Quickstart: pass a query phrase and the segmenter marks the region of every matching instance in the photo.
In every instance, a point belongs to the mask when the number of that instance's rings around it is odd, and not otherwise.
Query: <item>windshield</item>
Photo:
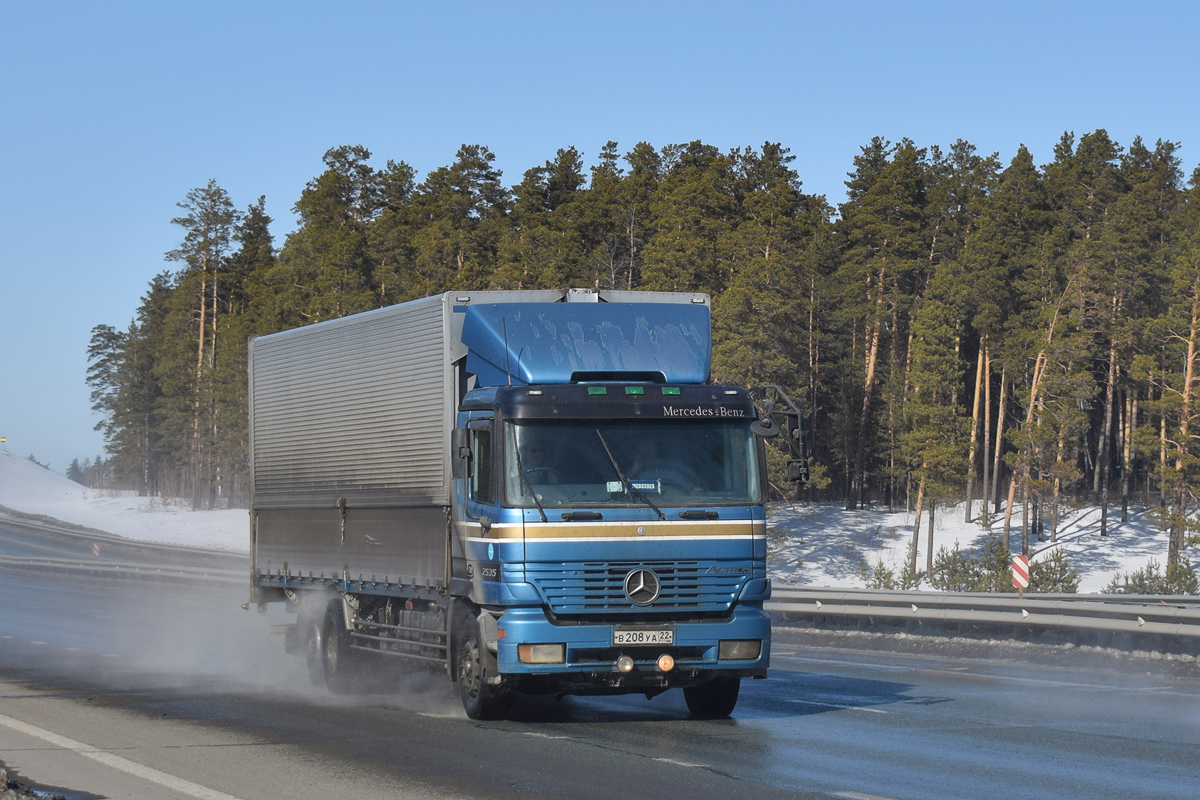
[[[647,505],[679,507],[758,503],[761,495],[756,443],[746,421],[605,420],[583,421],[524,420],[507,423],[505,495],[509,506],[536,507],[531,490],[544,507],[570,506],[574,507]]]

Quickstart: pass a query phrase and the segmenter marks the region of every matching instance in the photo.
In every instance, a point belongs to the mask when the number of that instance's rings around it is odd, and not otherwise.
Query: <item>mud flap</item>
[[[485,682],[491,685],[499,685],[502,679],[499,673],[498,662],[498,629],[497,618],[485,610],[479,610],[477,620],[482,641],[482,657],[484,664]]]

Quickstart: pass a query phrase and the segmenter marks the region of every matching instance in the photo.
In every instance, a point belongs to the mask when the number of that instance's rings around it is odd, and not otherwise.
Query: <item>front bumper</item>
[[[614,692],[664,690],[671,687],[694,685],[717,676],[765,677],[770,655],[770,615],[758,606],[737,605],[729,617],[717,620],[641,623],[623,618],[619,628],[670,628],[675,632],[673,645],[613,646],[613,622],[555,623],[539,608],[508,609],[498,620],[497,658],[500,674],[526,691]],[[518,655],[519,644],[565,644],[565,663],[531,664],[521,662]],[[745,660],[721,660],[717,657],[721,640],[759,640],[763,644],[758,658]],[[622,655],[633,659],[633,671],[620,672],[616,663]],[[662,655],[671,655],[675,666],[667,672],[659,669],[658,660]]]

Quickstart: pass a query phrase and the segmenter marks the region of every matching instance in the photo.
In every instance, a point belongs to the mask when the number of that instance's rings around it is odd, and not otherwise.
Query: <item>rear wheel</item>
[[[685,701],[693,717],[705,719],[725,718],[731,714],[738,700],[740,689],[740,677],[719,677],[698,685],[684,688]]]
[[[465,617],[460,624],[456,650],[457,678],[462,702],[468,718],[477,720],[500,719],[506,717],[512,708],[513,698],[511,692],[486,683],[488,676],[485,667],[484,647],[476,615],[472,614]]]
[[[304,639],[305,655],[308,675],[312,685],[317,687],[325,685],[325,672],[323,660],[324,638],[324,617],[308,618],[302,618],[300,622]]]
[[[334,694],[346,694],[356,690],[360,685],[364,676],[362,655],[353,651],[350,645],[350,635],[345,625],[342,604],[339,600],[331,600],[327,606],[315,643],[315,647],[326,686]],[[310,673],[314,670],[310,663]]]

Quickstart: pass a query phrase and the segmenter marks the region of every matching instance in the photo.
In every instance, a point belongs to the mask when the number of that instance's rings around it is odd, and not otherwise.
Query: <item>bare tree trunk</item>
[[[807,340],[808,360],[808,408],[818,408],[818,400],[816,394],[819,355],[816,344],[815,305],[815,278],[810,279]]]
[[[984,355],[985,349],[981,342],[977,361],[972,418],[972,428],[969,448],[968,467],[968,481],[966,491],[965,516],[964,522],[971,523],[973,498],[976,475],[976,448],[979,431],[983,371],[985,359]]]
[[[1164,477],[1160,480],[1160,506],[1165,509],[1167,505],[1167,482],[1165,478],[1167,461],[1167,419],[1165,413],[1160,416],[1160,461],[1161,473]]]
[[[984,406],[983,410],[984,422],[982,434],[983,451],[982,452],[981,513],[986,516],[991,498],[990,488],[991,466],[991,362],[990,347],[985,346],[984,383]]]
[[[193,412],[190,461],[191,477],[191,505],[193,509],[198,507],[199,474],[200,470],[200,425],[201,391],[205,352],[205,342],[207,334],[207,256],[201,260],[201,284],[199,294],[199,312],[200,310],[197,356],[195,375],[195,384],[193,396]]]
[[[1059,468],[1053,482],[1051,517],[1051,542],[1057,541],[1057,531],[1059,515],[1059,504],[1061,500],[1061,467],[1064,463],[1065,443],[1065,430],[1060,427],[1057,441],[1056,464]]]
[[[1093,492],[1098,487],[1100,491],[1101,511],[1100,536],[1106,536],[1109,494],[1109,462],[1111,458],[1108,448],[1112,432],[1112,422],[1117,368],[1117,351],[1115,344],[1110,346],[1108,375],[1106,385],[1106,397],[1101,441],[1098,450]]]
[[[994,504],[993,515],[1000,512],[1000,480],[1003,446],[1004,425],[1006,416],[1007,392],[1008,388],[1007,375],[1007,363],[1002,363],[1001,382],[1001,389],[996,424],[995,448],[993,455],[993,465],[991,494]]]
[[[1027,529],[1028,481],[1027,469],[1023,466],[1014,469],[1010,484],[1004,522],[1004,539],[1007,546],[1010,540],[1010,523],[1018,476],[1020,476],[1023,489],[1022,532],[1024,540]],[[1037,405],[1040,382],[1045,368],[1045,350],[1036,357],[1032,378],[1029,404],[1024,424],[1027,428],[1032,423]]]
[[[927,532],[927,564],[926,575],[931,576],[933,571],[934,551],[935,513],[937,503],[931,500],[929,508]]]
[[[1029,529],[1030,517],[1030,507],[1029,488],[1028,481],[1023,481],[1022,488],[1022,508],[1021,521],[1022,545],[1021,554],[1027,554],[1028,550]]]
[[[1052,543],[1057,541],[1057,531],[1059,520],[1059,506],[1061,499],[1061,478],[1056,477],[1053,483],[1053,500],[1051,510],[1051,533],[1050,540]]]
[[[1193,412],[1194,386],[1196,379],[1197,344],[1200,339],[1200,287],[1193,285],[1193,297],[1185,366],[1185,375],[1180,402],[1180,417],[1178,443],[1179,452],[1175,464],[1172,523],[1170,529],[1167,565],[1169,569],[1175,566],[1183,546],[1183,528],[1180,522],[1185,512],[1186,497],[1183,472],[1185,461],[1190,454],[1190,423]]]
[[[848,497],[846,510],[853,510],[863,504],[865,476],[865,463],[866,440],[869,424],[871,403],[878,357],[881,325],[877,314],[875,320],[869,322],[870,330],[866,335],[864,388],[854,467],[854,476],[857,483],[857,492]],[[877,304],[877,312],[883,307],[883,288],[884,270],[880,270]]]
[[[1011,475],[1005,508],[1003,530],[1003,539],[1006,549],[1010,549],[1010,536],[1012,511],[1015,499],[1018,470],[1014,469]]]
[[[894,421],[889,421],[889,435],[891,440],[889,451],[889,512],[895,512],[894,501],[896,478],[895,453],[897,449],[895,441]],[[906,345],[904,372],[903,391],[901,395],[901,402],[906,402],[910,385],[912,358],[913,333],[910,329]],[[908,504],[907,489],[906,484],[906,508]]]
[[[917,494],[917,499],[914,519],[910,560],[910,571],[915,574],[916,572],[917,554],[919,542],[920,523],[925,495],[925,480],[923,476],[919,483]]]
[[[1124,436],[1122,486],[1122,505],[1121,522],[1128,522],[1128,510],[1132,470],[1132,446],[1133,436],[1137,426],[1138,405],[1136,387],[1126,393],[1126,418]]]

